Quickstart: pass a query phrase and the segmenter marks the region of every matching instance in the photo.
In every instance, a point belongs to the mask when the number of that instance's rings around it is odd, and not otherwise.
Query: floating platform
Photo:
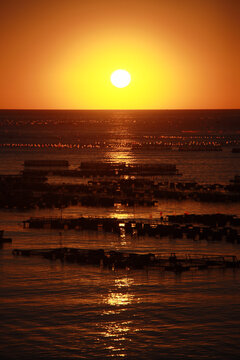
[[[25,160],[24,163],[24,167],[67,167],[69,166],[69,162],[66,160]]]
[[[234,243],[240,243],[240,236],[237,229],[229,226],[224,226],[230,222],[236,226],[240,225],[239,219],[232,216],[203,215],[195,216],[184,216],[169,216],[170,220],[168,223],[168,217],[157,220],[153,220],[135,219],[136,220],[110,218],[92,217],[66,218],[47,218],[43,217],[37,218],[33,218],[23,221],[24,227],[40,229],[74,229],[78,231],[84,230],[93,231],[102,231],[110,233],[121,234],[125,233],[133,236],[166,237],[177,239],[181,239],[184,237],[195,240],[219,241],[223,240]],[[198,224],[195,226],[193,225],[194,221]],[[178,220],[179,224],[174,222]],[[170,223],[172,219],[174,223]],[[199,223],[203,221],[203,225]]]
[[[80,166],[80,170],[89,174],[104,174],[105,172],[110,173],[117,175],[131,175],[146,176],[169,175],[179,175],[178,171],[175,164],[162,163],[150,164],[142,164],[138,163],[132,164],[121,163],[101,162],[89,161],[91,162],[82,162]]]
[[[173,253],[169,254],[159,254],[147,253],[143,254],[114,251],[106,251],[102,249],[87,249],[69,248],[63,247],[65,248],[45,249],[14,249],[11,253],[15,256],[39,256],[51,260],[60,260],[61,262],[72,263],[76,263],[80,265],[96,265],[106,267],[113,270],[119,268],[130,269],[159,268],[165,271],[172,271],[177,273],[190,270],[201,270],[211,268],[239,268],[239,262],[236,256],[231,255],[227,256],[223,255],[216,255],[200,254],[196,255],[188,254],[185,255]]]

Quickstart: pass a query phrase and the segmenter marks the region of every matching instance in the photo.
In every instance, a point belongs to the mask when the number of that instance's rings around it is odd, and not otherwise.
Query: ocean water
[[[240,298],[240,269],[211,269],[199,271],[193,270],[179,274],[152,269],[146,270],[109,270],[99,267],[61,263],[35,257],[12,257],[12,248],[52,248],[60,246],[141,252],[208,254],[240,255],[240,243],[194,241],[186,238],[180,239],[121,236],[101,232],[65,230],[66,231],[24,229],[22,222],[32,216],[60,216],[60,209],[37,209],[29,211],[20,211],[16,209],[0,209],[0,228],[5,230],[6,236],[13,239],[12,244],[4,244],[0,250],[0,359],[203,359],[234,359],[239,356]],[[240,154],[232,154],[232,147],[240,147],[240,111],[205,111],[0,111],[0,174],[16,174],[23,169],[23,161],[29,159],[67,159],[72,169],[77,168],[82,161],[99,160],[132,163],[175,163],[182,176],[160,177],[165,181],[196,181],[202,184],[228,184],[230,179],[239,174]],[[61,216],[105,216],[121,218],[156,219],[160,214],[207,213],[223,213],[240,215],[240,203],[202,203],[188,200],[182,201],[164,200],[154,207],[125,207],[103,208],[75,206],[63,209]],[[221,146],[223,151],[179,152],[178,146],[185,143]],[[79,182],[84,180],[51,177],[48,182]],[[148,144],[169,144],[172,150],[152,147]]]

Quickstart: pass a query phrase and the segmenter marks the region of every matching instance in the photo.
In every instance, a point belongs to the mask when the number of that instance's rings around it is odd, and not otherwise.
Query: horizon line
[[[164,108],[162,109],[152,108],[146,109],[148,108],[136,109],[89,109],[85,108],[81,109],[60,108],[0,108],[0,111],[212,111],[219,110],[223,111],[234,110],[240,110],[240,108]]]

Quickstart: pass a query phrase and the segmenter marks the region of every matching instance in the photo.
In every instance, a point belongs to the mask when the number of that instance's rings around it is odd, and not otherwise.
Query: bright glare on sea
[[[5,235],[13,239],[12,244],[4,244],[0,250],[0,358],[5,360],[54,359],[194,359],[236,359],[240,352],[239,338],[240,316],[240,269],[211,269],[199,271],[190,271],[179,274],[157,270],[109,270],[98,267],[54,262],[36,257],[12,257],[12,248],[52,248],[60,246],[140,252],[210,254],[240,255],[240,243],[196,241],[187,238],[179,239],[121,236],[92,231],[23,229],[22,221],[32,216],[61,216],[89,216],[104,216],[137,219],[157,219],[160,215],[189,213],[204,214],[219,213],[240,215],[239,203],[202,203],[191,200],[180,201],[164,200],[154,207],[132,207],[117,206],[109,208],[75,206],[64,209],[48,209],[25,211],[14,209],[0,209],[0,229],[5,229]],[[196,181],[202,184],[226,184],[239,173],[240,154],[233,154],[231,149],[240,145],[239,118],[240,112],[171,112],[37,112],[2,112],[0,114],[0,174],[16,174],[23,169],[23,162],[27,159],[65,159],[69,161],[71,168],[76,168],[82,161],[99,160],[132,163],[175,163],[182,176],[171,177],[171,181]],[[182,152],[176,150],[178,145],[190,138],[195,141],[222,145],[222,151]],[[130,146],[142,142],[148,143],[156,141],[170,143],[174,150],[141,149]],[[52,177],[48,182],[76,182],[81,180]]]

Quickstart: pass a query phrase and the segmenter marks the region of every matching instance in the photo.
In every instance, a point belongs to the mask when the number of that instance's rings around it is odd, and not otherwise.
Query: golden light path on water
[[[128,320],[121,317],[121,313],[125,312],[130,305],[141,301],[131,292],[131,288],[134,284],[134,279],[124,272],[123,274],[118,274],[114,281],[114,287],[108,291],[110,292],[103,299],[103,303],[110,309],[104,310],[102,315],[110,317],[112,319],[104,324],[103,330],[101,334],[105,340],[106,349],[110,352],[110,357],[118,357],[125,358],[127,355],[127,344],[130,340],[129,341],[129,336],[134,332],[140,331],[136,328],[133,320]]]
[[[106,160],[113,163],[117,163],[124,162],[127,166],[135,162],[136,162],[136,158],[131,148],[128,144],[132,142],[131,138],[133,134],[131,127],[131,119],[128,115],[128,121],[121,122],[127,119],[122,118],[123,115],[121,113],[111,114],[111,122],[119,124],[117,131],[117,141],[113,150],[107,148],[105,155]],[[110,127],[109,127],[107,136],[112,137],[114,130]]]

